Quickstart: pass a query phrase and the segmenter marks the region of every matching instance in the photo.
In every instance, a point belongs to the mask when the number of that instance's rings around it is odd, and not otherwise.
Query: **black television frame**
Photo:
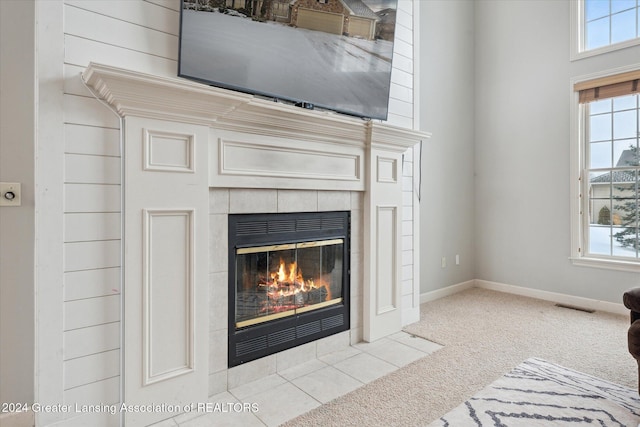
[[[381,21],[376,23],[376,39],[369,40],[344,34],[340,35],[331,35],[325,32],[296,28],[287,23],[263,22],[259,19],[238,17],[216,11],[195,11],[185,8],[185,4],[194,4],[186,0],[181,0],[178,69],[178,76],[205,84],[249,94],[310,109],[317,108],[363,118],[384,120],[388,118],[393,62],[393,50],[396,22],[397,0],[364,0],[368,2],[391,2],[393,7],[384,9],[387,22],[383,28]],[[291,34],[300,46],[315,46],[318,50],[291,51],[280,58],[264,54],[264,58],[253,59],[262,54],[260,42],[271,38],[280,40],[283,45],[292,40]],[[268,30],[269,36],[255,37],[256,51],[243,51],[248,45],[247,40],[235,43],[233,39],[243,34],[241,28],[250,28],[250,32]],[[234,33],[216,26],[201,24],[204,20],[224,22],[227,27],[234,26],[239,29]],[[356,2],[363,3],[363,0],[326,0],[327,4],[338,2],[343,5]],[[287,47],[273,44],[268,48],[283,54]],[[197,32],[208,31],[206,36],[196,37],[191,33]],[[340,50],[341,54],[330,55],[330,49]],[[298,2],[286,1],[292,5],[291,15]],[[279,69],[267,61],[279,61]],[[262,79],[255,76],[263,71],[267,75]],[[384,28],[384,37],[392,40],[382,40],[379,35]],[[341,66],[346,67],[347,71],[334,71]],[[209,54],[202,54],[204,48],[211,49]],[[326,40],[336,44],[327,48]],[[317,0],[300,0],[307,3],[315,1],[324,4]],[[283,79],[271,78],[281,73]],[[347,69],[363,67],[363,71]],[[193,24],[197,16],[199,23]],[[343,17],[344,22],[350,21]]]

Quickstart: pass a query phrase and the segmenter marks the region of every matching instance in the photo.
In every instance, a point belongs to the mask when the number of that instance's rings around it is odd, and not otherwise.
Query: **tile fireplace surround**
[[[92,63],[82,75],[88,86],[122,118],[123,138],[123,290],[123,393],[126,403],[162,402],[180,404],[185,402],[206,401],[207,397],[363,341],[373,341],[400,331],[405,313],[419,319],[418,283],[414,283],[412,306],[404,308],[401,296],[403,194],[402,190],[402,154],[430,135],[420,132],[328,112],[311,111],[175,78],[159,77]],[[350,330],[229,369],[227,362],[228,266],[227,215],[239,213],[313,212],[342,210],[351,211],[351,317]],[[128,414],[127,425],[146,424],[153,421],[148,414]]]

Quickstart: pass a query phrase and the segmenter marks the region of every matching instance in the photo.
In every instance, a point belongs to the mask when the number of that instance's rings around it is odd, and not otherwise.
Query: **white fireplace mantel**
[[[246,133],[285,138],[301,138],[305,141],[314,141],[359,147],[365,147],[368,143],[385,148],[403,151],[431,135],[425,133],[343,115],[334,112],[309,110],[254,97],[250,95],[209,86],[183,79],[162,77],[91,63],[82,75],[85,82],[94,88],[99,97],[109,103],[121,117],[137,116],[197,124]]]
[[[83,74],[84,81],[122,117],[135,116],[204,126],[216,130],[217,146],[210,148],[209,184],[213,187],[286,188],[366,191],[366,180],[364,174],[366,155],[372,149],[395,153],[403,153],[420,141],[429,138],[430,134],[325,111],[313,111],[254,97],[246,94],[208,86],[183,79],[155,76],[98,64],[90,64]],[[293,164],[303,160],[306,165],[303,173],[266,170],[263,163],[258,170],[238,166],[239,161],[247,162],[247,156],[274,152],[287,158],[284,163]],[[338,173],[326,173],[327,167],[334,167]],[[313,170],[318,162],[325,170]]]
[[[289,189],[355,191],[364,193],[363,220],[363,340],[371,341],[401,330],[402,213],[403,209],[402,182],[403,154],[430,134],[324,111],[312,111],[182,79],[157,76],[91,63],[83,74],[83,79],[97,97],[111,106],[123,118],[124,135],[122,159],[123,172],[124,262],[124,390],[127,401],[149,402],[158,401],[158,393],[173,396],[175,402],[203,401],[206,396],[208,333],[207,329],[208,301],[207,265],[211,245],[200,236],[208,236],[209,188]],[[171,293],[164,284],[167,278],[171,279]],[[169,320],[159,312],[172,314]]]

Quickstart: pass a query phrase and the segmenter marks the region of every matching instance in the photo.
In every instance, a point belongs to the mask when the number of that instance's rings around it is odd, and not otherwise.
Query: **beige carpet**
[[[635,388],[637,379],[636,363],[627,351],[626,334],[628,323],[628,317],[600,312],[590,313],[558,307],[549,302],[476,288],[421,305],[421,321],[406,327],[406,331],[443,345],[443,348],[428,356],[286,423],[285,426],[424,426],[446,413],[530,357],[536,357],[622,385]]]

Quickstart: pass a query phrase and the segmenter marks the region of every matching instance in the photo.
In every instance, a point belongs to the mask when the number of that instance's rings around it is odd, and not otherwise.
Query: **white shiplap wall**
[[[390,92],[389,111],[387,122],[394,125],[411,129],[414,129],[413,112],[413,103],[414,99],[413,90],[414,59],[413,44],[413,1],[409,0],[398,0],[398,7],[396,21],[396,31],[394,43],[393,69],[392,71]]]
[[[64,138],[65,142],[64,225],[64,362],[63,379],[65,404],[113,404],[119,400],[120,300],[120,214],[121,210],[120,139],[120,123],[116,115],[94,98],[81,82],[80,74],[91,61],[162,76],[175,77],[177,72],[179,17],[179,0],[65,0],[64,5]],[[391,91],[389,123],[413,129],[413,95],[412,0],[399,0]],[[412,296],[413,282],[413,177],[412,155],[410,150],[405,156],[404,182],[406,214],[403,220],[403,298],[408,304]],[[79,425],[89,422],[87,414],[68,423]],[[101,424],[117,423],[117,416],[100,420]],[[91,423],[98,423],[92,414]]]
[[[79,83],[79,67],[66,63],[64,69],[65,76],[64,97],[64,215],[63,342],[64,404],[110,404],[119,402],[120,348],[120,195],[119,119],[89,95]],[[117,417],[112,417],[112,423],[117,422]],[[65,13],[71,7],[65,6]]]
[[[415,129],[414,120],[414,59],[413,38],[414,34],[413,7],[413,1],[405,0],[399,0],[396,22],[396,36],[394,42],[394,52],[389,107],[388,123],[405,128]],[[419,237],[416,232],[414,220],[417,210],[417,198],[415,191],[419,186],[414,180],[414,150],[410,149],[404,154],[403,175],[403,205],[402,232],[403,236],[402,271],[402,296],[403,320],[404,324],[419,320],[416,316],[418,304],[415,291],[419,286],[415,261],[418,254],[418,245]]]
[[[177,65],[179,14],[179,1],[65,1],[63,6],[64,32],[64,139],[65,143],[64,222],[64,305],[63,396],[65,404],[111,404],[120,401],[120,336],[121,214],[120,122],[117,116],[93,97],[81,82],[80,73],[92,61],[159,75],[174,76]],[[70,425],[118,425],[118,415],[98,414],[70,414],[79,416],[66,423]]]

